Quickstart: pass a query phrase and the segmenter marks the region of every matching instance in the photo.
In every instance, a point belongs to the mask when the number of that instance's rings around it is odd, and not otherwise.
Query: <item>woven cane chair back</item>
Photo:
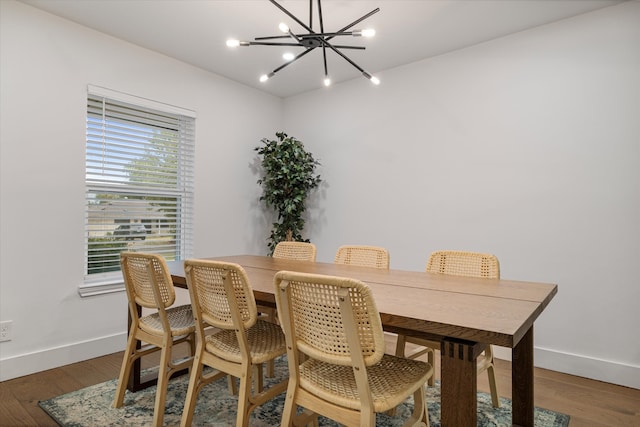
[[[134,301],[141,306],[147,308],[170,307],[175,301],[175,291],[166,263],[162,257],[158,255],[145,253],[123,252],[121,255],[121,268],[130,301]],[[156,291],[154,291],[154,286],[159,292],[159,300],[156,299]]]
[[[313,244],[308,242],[286,241],[282,241],[277,244],[274,250],[273,257],[278,258],[315,262],[316,258],[316,246]]]
[[[359,245],[343,245],[337,249],[334,261],[335,263],[371,267],[385,269],[389,269],[389,253],[385,248],[373,246]]]
[[[226,262],[189,260],[185,265],[185,271],[189,285],[196,288],[194,294],[198,297],[197,305],[194,305],[194,311],[200,311],[202,320],[215,327],[222,329],[230,330],[235,328],[233,320],[233,308],[230,304],[225,287],[225,277],[229,282],[233,289],[240,319],[244,328],[248,329],[256,323],[257,317],[257,309],[255,299],[248,279],[244,270],[240,265]]]
[[[498,258],[491,254],[487,254],[474,252],[460,251],[443,250],[434,252],[430,255],[425,271],[429,272],[450,275],[470,277],[491,278],[496,279],[500,279],[500,270]]]
[[[348,338],[348,331],[352,326],[357,333],[365,364],[369,366],[379,362],[385,350],[385,344],[381,321],[369,287],[356,279],[291,272],[279,272],[276,276],[276,282],[279,290],[276,294],[279,316],[283,315],[279,308],[286,303],[291,309],[290,322],[298,350],[315,359],[338,365],[351,365],[352,359]],[[346,297],[350,305],[355,323],[351,326],[340,301]]]

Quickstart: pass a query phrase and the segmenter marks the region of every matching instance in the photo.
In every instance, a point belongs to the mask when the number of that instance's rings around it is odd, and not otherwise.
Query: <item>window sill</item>
[[[78,293],[82,298],[124,291],[125,289],[123,280],[120,278],[116,280],[106,280],[86,283],[78,287]]]

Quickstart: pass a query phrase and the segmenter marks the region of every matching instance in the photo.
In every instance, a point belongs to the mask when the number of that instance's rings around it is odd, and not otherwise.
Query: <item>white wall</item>
[[[337,247],[343,243],[380,245],[390,249],[392,268],[424,270],[429,253],[440,248],[492,252],[500,258],[503,278],[558,283],[560,292],[535,324],[536,365],[543,367],[640,388],[640,279],[637,268],[640,258],[640,2],[630,2],[377,74],[383,83],[375,88],[364,78],[285,100],[285,131],[302,140],[324,165],[320,171],[327,182],[311,210],[308,233],[318,248],[318,261],[331,261]]]
[[[268,233],[257,207],[258,189],[249,164],[261,138],[279,131],[282,120],[282,100],[56,17],[20,3],[2,0],[0,4],[0,77],[1,81],[0,128],[1,169],[0,254],[0,320],[13,320],[13,341],[0,343],[1,380],[121,350],[125,343],[126,319],[126,294],[120,293],[81,299],[76,288],[83,282],[84,232],[84,167],[87,84],[92,84],[196,111],[196,185],[195,256],[235,253],[264,253]],[[252,117],[249,127],[244,117]]]

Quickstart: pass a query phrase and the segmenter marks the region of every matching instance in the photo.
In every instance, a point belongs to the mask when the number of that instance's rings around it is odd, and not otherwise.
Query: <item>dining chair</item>
[[[389,253],[385,248],[373,246],[361,245],[343,245],[338,248],[334,260],[335,263],[342,264],[359,266],[372,267],[382,269],[389,269]],[[395,410],[391,409],[388,413],[388,415],[393,416],[395,415]],[[386,332],[384,333],[390,336],[397,335],[390,332]]]
[[[316,262],[316,247],[313,243],[293,241],[281,241],[276,246],[272,256],[275,258],[309,261]]]
[[[334,259],[334,263],[352,265],[389,269],[389,252],[384,248],[375,246],[357,245],[343,245],[338,248]]]
[[[312,243],[308,242],[290,241],[281,241],[276,245],[272,257],[274,258],[316,262],[316,246]],[[276,309],[273,307],[259,306],[258,309],[261,315],[266,319],[275,323],[278,323]],[[273,377],[274,373],[274,363],[270,362],[267,366],[267,371],[266,375],[269,377]]]
[[[287,379],[264,390],[262,365],[286,353],[284,334],[279,325],[259,319],[254,295],[245,271],[239,264],[207,260],[185,260],[184,266],[196,327],[197,345],[181,421],[181,427],[191,426],[198,394],[203,386],[226,375],[240,379],[236,423],[237,427],[248,426],[250,413],[255,408],[286,390]],[[217,328],[211,333],[204,333],[207,327]],[[205,365],[215,369],[210,372],[204,372]]]
[[[359,266],[372,267],[382,269],[389,269],[389,252],[384,248],[375,246],[359,245],[343,245],[338,248],[334,259],[334,263]],[[395,410],[393,409],[387,413],[391,416],[395,416]],[[397,335],[390,332],[386,332],[384,333],[390,336]]]
[[[190,304],[174,306],[176,293],[165,261],[160,255],[144,253],[122,252],[120,256],[121,269],[127,294],[131,321],[127,344],[118,380],[113,406],[117,409],[123,405],[126,388],[134,362],[143,356],[157,351],[161,351],[154,411],[153,426],[162,426],[163,422],[168,381],[173,373],[192,366],[195,343],[195,326]],[[189,342],[191,357],[181,360],[174,360],[172,354],[173,346],[183,342]],[[141,316],[141,308],[154,309],[151,314]]]
[[[370,287],[357,279],[284,271],[279,271],[274,278],[278,315],[286,336],[288,365],[290,378],[282,418],[281,426],[288,427],[301,424],[296,415],[299,406],[312,413],[326,417],[347,426],[375,426],[377,413],[389,411],[413,394],[414,408],[410,418],[405,421],[404,426],[429,426],[424,385],[433,374],[433,367],[428,363],[385,354],[385,343],[381,320]]]
[[[275,248],[272,257],[274,258],[316,262],[316,246],[313,244],[308,242],[288,241],[280,241]],[[259,306],[259,312],[271,321],[277,323],[276,311],[274,307]],[[270,366],[268,375],[271,375],[272,368]]]
[[[429,257],[426,268],[427,272],[447,275],[496,279],[500,279],[500,270],[498,258],[491,254],[463,251],[442,250],[434,252]],[[396,347],[396,356],[405,356],[406,342],[424,347],[405,357],[415,358],[427,353],[428,363],[434,364],[435,350],[440,350],[440,342],[399,335]],[[478,375],[486,370],[488,376],[493,407],[500,408],[500,403],[497,388],[493,356],[493,349],[490,344],[477,359],[477,371]],[[433,385],[433,380],[430,380],[430,385]]]

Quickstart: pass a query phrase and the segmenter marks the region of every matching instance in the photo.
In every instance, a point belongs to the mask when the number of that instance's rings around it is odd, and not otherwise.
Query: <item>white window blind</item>
[[[195,137],[195,115],[189,111],[101,88],[90,87],[87,103],[86,140],[86,197],[85,234],[86,244],[85,281],[78,291],[84,296],[123,290],[123,283],[119,261],[120,251],[154,252],[170,260],[186,259],[192,255],[194,141]]]

